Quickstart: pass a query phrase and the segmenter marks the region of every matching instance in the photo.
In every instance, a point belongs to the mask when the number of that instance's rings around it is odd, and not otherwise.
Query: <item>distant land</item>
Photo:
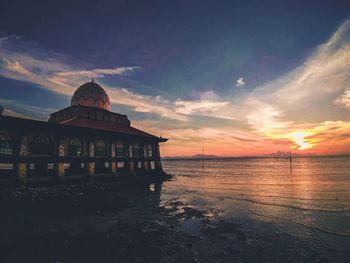
[[[231,158],[229,157],[224,157],[213,155],[197,154],[196,155],[190,156],[166,156],[161,158],[164,159],[212,159],[227,158]]]
[[[191,157],[192,158],[196,159],[211,158],[220,158],[220,156],[212,155],[198,154]]]
[[[277,152],[269,154],[261,155],[259,156],[266,157],[289,157],[290,155],[290,152],[281,151],[277,151]],[[317,156],[317,154],[313,153],[300,154],[298,153],[292,152],[291,154],[293,157],[297,157],[300,156],[298,157],[313,156]]]
[[[191,156],[166,156],[161,159],[220,159],[239,158],[257,158],[262,157],[260,158],[267,157],[271,157],[288,158],[290,154],[289,152],[279,151],[278,151],[274,153],[260,155],[244,156],[222,156],[212,155],[198,154]],[[292,157],[301,157],[314,156],[318,156],[317,154],[313,153],[301,154],[292,152]]]

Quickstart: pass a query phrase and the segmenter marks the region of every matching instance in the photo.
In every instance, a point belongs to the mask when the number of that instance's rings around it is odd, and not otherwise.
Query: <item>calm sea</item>
[[[327,258],[339,260],[344,259],[350,260],[350,156],[339,156],[337,157],[318,157],[294,158],[291,169],[289,159],[283,158],[263,158],[208,160],[163,160],[163,166],[165,171],[176,176],[174,180],[164,184],[161,197],[163,202],[173,199],[177,199],[188,205],[202,209],[216,211],[226,220],[245,222],[250,222],[247,228],[257,226],[270,225],[268,232],[274,232],[277,242],[281,236],[288,236],[293,240],[319,253],[323,253]],[[257,235],[259,235],[259,229],[255,229]]]

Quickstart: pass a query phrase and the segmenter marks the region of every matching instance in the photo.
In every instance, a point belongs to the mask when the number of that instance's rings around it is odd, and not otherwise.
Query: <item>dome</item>
[[[104,109],[109,111],[110,109],[110,101],[108,96],[106,92],[101,86],[96,83],[92,81],[91,81],[80,86],[75,92],[72,97],[71,102],[71,106],[78,105],[93,107]]]

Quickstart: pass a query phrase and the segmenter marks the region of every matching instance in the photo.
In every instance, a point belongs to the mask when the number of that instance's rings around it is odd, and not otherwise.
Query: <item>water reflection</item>
[[[176,175],[176,180],[165,184],[163,191],[165,199],[169,196],[181,196],[181,200],[198,204],[206,208],[210,207],[221,208],[227,218],[234,217],[242,217],[271,223],[280,231],[289,235],[304,239],[313,247],[338,251],[347,251],[350,243],[350,185],[350,157],[315,157],[311,158],[293,158],[293,167],[291,171],[289,159],[285,158],[267,158],[220,160],[206,160],[205,169],[201,168],[200,163],[194,160],[184,161],[165,161],[163,165],[165,170],[169,173]]]

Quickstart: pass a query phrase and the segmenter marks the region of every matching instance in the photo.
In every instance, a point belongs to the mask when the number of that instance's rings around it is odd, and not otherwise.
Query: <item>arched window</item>
[[[75,137],[71,139],[69,146],[69,155],[72,156],[81,157],[82,155],[82,144],[80,139],[76,137]]]
[[[148,145],[147,146],[147,157],[151,158],[153,155],[153,149],[151,144],[150,144]]]
[[[61,111],[59,114],[58,121],[62,121],[63,119],[63,114]]]
[[[135,158],[139,157],[139,147],[138,143],[134,143],[130,145],[129,146],[129,156]]]
[[[146,157],[147,157],[147,145],[144,145],[143,148],[143,156]]]
[[[125,156],[125,146],[123,142],[119,141],[116,144],[115,150],[115,154],[117,158],[121,158]]]
[[[8,132],[4,130],[0,130],[0,155],[12,155],[13,153],[13,148],[12,141],[11,137]]]
[[[151,158],[153,154],[153,149],[151,144],[147,144],[149,145],[145,145],[143,149],[144,151],[144,157],[149,158]]]
[[[105,142],[101,139],[100,139],[96,142],[95,149],[95,156],[98,157],[102,157],[106,156],[106,147]]]
[[[133,157],[132,154],[132,144],[129,144],[128,147],[129,153],[129,157]]]
[[[43,134],[41,134],[35,138],[31,148],[31,153],[41,155],[49,155],[53,154],[53,148],[50,142],[50,141],[49,137]]]

